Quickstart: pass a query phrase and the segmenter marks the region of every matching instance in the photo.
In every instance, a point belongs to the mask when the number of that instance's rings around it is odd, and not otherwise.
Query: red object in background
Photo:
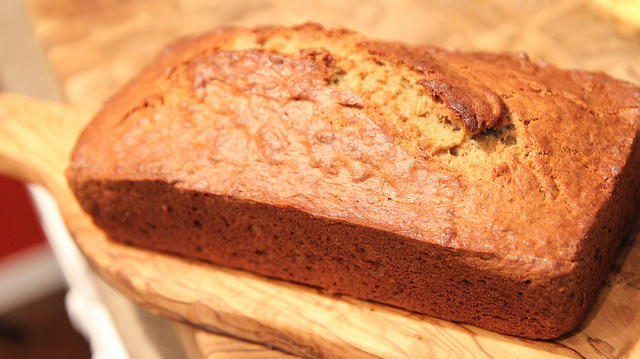
[[[30,196],[24,184],[6,177],[0,176],[0,260],[6,257],[45,241],[45,237]]]

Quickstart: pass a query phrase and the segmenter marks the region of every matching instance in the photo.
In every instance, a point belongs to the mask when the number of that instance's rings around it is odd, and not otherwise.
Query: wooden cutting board
[[[247,0],[239,3],[219,0],[147,0],[123,1],[30,0],[29,11],[37,38],[66,98],[74,107],[6,95],[0,96],[0,171],[47,186],[57,199],[71,233],[97,273],[146,310],[189,324],[176,327],[193,358],[250,358],[285,357],[282,353],[264,349],[272,346],[303,357],[386,358],[461,357],[490,358],[640,358],[640,241],[635,233],[626,243],[618,262],[590,315],[577,332],[555,341],[533,341],[503,336],[467,325],[460,325],[347,298],[325,296],[310,288],[269,280],[246,273],[111,244],[81,213],[61,176],[71,144],[85,121],[107,96],[139,70],[160,48],[180,35],[205,31],[222,25],[292,24],[312,20],[331,26],[349,26],[372,36],[415,43],[424,42],[469,50],[514,51],[525,50],[531,55],[563,66],[605,71],[628,80],[640,82],[640,46],[635,29],[615,21],[585,0],[509,1],[505,0],[461,1],[416,0],[328,1]],[[251,346],[210,333],[220,333],[265,345]]]
[[[276,348],[303,357],[370,358],[437,358],[460,357],[489,358],[557,358],[640,357],[640,236],[637,231],[626,241],[615,267],[589,316],[576,332],[554,341],[535,341],[501,335],[468,325],[449,322],[347,297],[325,295],[315,289],[260,277],[244,272],[125,246],[110,242],[81,211],[67,187],[63,173],[72,144],[90,113],[59,104],[43,102],[4,93],[0,98],[0,172],[45,185],[58,201],[64,219],[74,239],[94,270],[105,280],[148,311],[208,331],[219,333]],[[201,350],[217,343],[218,336],[210,336],[201,330],[184,327],[181,332]]]

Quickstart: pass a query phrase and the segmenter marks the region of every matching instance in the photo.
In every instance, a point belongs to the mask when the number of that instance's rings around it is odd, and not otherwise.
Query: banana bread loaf
[[[112,240],[223,265],[460,322],[470,323],[502,333],[532,338],[552,338],[572,330],[586,314],[636,213],[640,159],[638,144],[640,89],[601,73],[563,70],[520,54],[463,53],[445,49],[372,40],[356,32],[307,24],[291,28],[227,29],[178,41],[104,105],[78,139],[66,176],[82,207]]]

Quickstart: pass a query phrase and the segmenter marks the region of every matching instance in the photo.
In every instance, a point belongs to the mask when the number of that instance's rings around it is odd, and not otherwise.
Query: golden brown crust
[[[115,239],[321,287],[451,319],[474,323],[500,332],[531,337],[553,337],[572,329],[585,313],[634,212],[638,170],[638,88],[602,74],[562,70],[522,55],[463,53],[424,46],[414,47],[375,41],[348,30],[326,30],[310,24],[292,28],[230,29],[183,40],[167,50],[144,72],[107,103],[80,138],[66,175],[86,211]],[[162,213],[147,215],[164,200],[169,208],[190,206],[212,217]],[[235,208],[237,228],[204,224],[217,218],[230,222],[225,204]],[[314,250],[299,256],[290,255],[298,250],[303,237]],[[220,247],[224,229],[239,247]],[[276,213],[282,226],[276,229],[269,226]],[[193,245],[172,241],[187,234]],[[207,199],[192,199],[195,194],[205,194]],[[328,242],[322,231],[332,232]]]

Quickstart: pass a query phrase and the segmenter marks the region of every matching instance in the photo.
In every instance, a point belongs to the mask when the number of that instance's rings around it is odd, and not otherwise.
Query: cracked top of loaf
[[[521,267],[529,271],[566,271],[586,253],[584,238],[615,187],[639,130],[639,89],[601,73],[562,70],[522,54],[463,53],[445,49],[375,41],[357,33],[341,29],[330,30],[311,24],[290,28],[228,29],[182,40],[163,52],[143,73],[107,102],[80,138],[67,173],[71,182],[135,180],[167,181],[180,188],[242,198],[282,206],[291,206],[317,216],[373,227],[470,254],[494,266]]]

